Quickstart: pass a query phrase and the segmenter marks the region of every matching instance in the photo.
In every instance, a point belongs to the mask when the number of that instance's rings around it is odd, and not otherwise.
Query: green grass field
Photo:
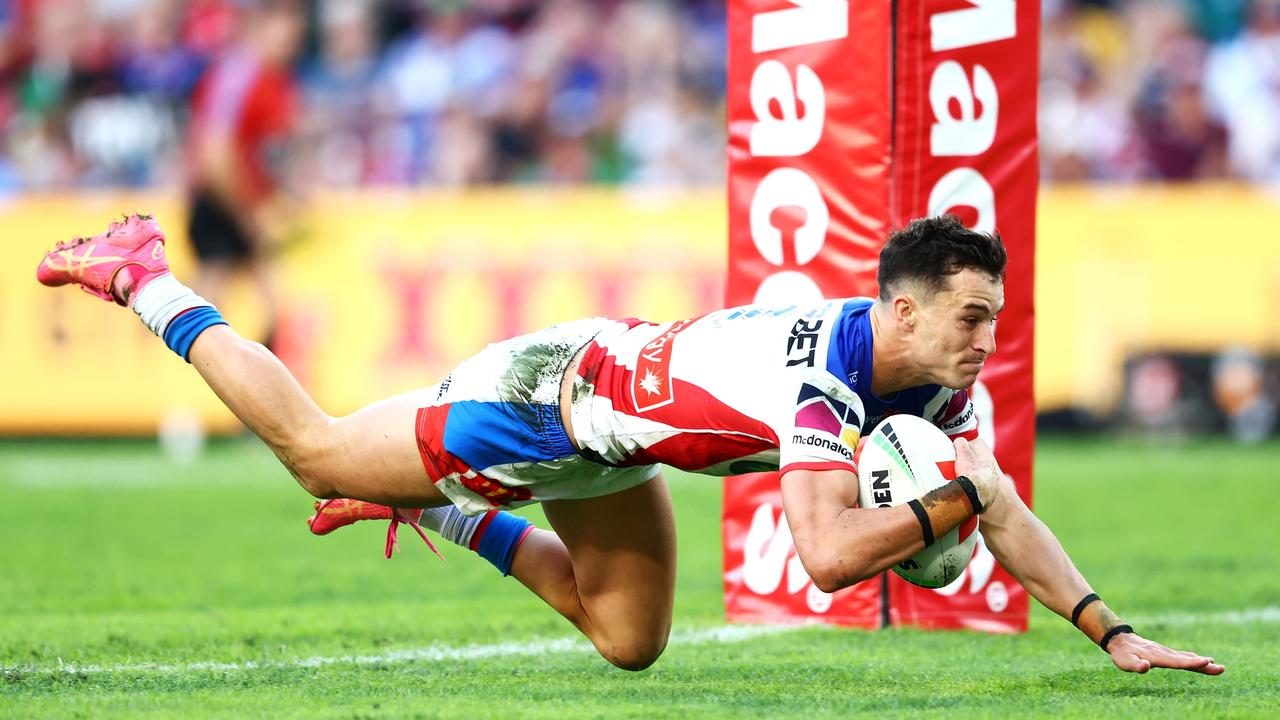
[[[1165,671],[1124,675],[1068,624],[1035,605],[1029,634],[1018,636],[809,628],[714,637],[722,627],[718,479],[672,476],[681,546],[675,637],[660,662],[638,675],[612,669],[522,587],[456,547],[443,548],[450,562],[435,561],[410,532],[392,563],[380,558],[383,524],[367,523],[324,538],[311,537],[303,524],[310,501],[256,441],[219,442],[196,467],[173,467],[148,443],[7,442],[0,445],[0,717],[389,717],[897,717],[920,713],[974,717],[1260,717],[1280,713],[1280,482],[1280,445],[1244,448],[1212,441],[1177,447],[1047,439],[1038,453],[1036,507],[1104,599],[1152,638],[1212,655],[1228,667],[1219,679]]]

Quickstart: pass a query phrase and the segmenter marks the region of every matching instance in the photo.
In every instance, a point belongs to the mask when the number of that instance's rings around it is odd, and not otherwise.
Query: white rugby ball
[[[938,428],[923,418],[909,415],[892,415],[880,422],[866,438],[857,461],[859,484],[859,505],[864,508],[890,507],[909,502],[955,478],[955,450],[952,441]],[[934,544],[892,568],[896,574],[914,584],[929,588],[941,588],[957,579],[972,558],[977,541],[977,517],[975,516],[935,540]]]

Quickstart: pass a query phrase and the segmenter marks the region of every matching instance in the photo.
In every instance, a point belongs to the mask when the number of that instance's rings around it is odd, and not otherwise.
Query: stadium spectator
[[[1134,112],[1143,158],[1143,176],[1153,179],[1175,181],[1220,179],[1227,176],[1227,132],[1224,126],[1209,116],[1203,97],[1201,79],[1207,47],[1204,41],[1192,33],[1186,18],[1177,13],[1169,13],[1152,37],[1154,41],[1140,77]]]
[[[614,0],[602,3],[583,0],[319,0],[307,18],[317,25],[294,73],[305,88],[302,126],[315,149],[314,182],[339,188],[366,185],[464,185],[517,182],[715,184],[723,179],[726,37],[724,0]],[[1268,183],[1280,181],[1280,0],[1049,0],[1043,4],[1041,158],[1046,181],[1192,180],[1225,177]],[[14,191],[106,186],[168,187],[183,173],[181,145],[191,113],[192,79],[232,42],[242,0],[122,0],[118,2],[2,0],[0,4],[0,148],[0,187]]]
[[[321,29],[318,53],[303,65],[301,80],[305,95],[305,135],[311,140],[313,179],[317,184],[335,187],[353,187],[369,181],[375,176],[374,163],[369,153],[381,128],[381,120],[385,115],[379,108],[375,91],[379,65],[374,18],[367,3],[356,0],[333,0],[320,6]]]
[[[198,288],[210,298],[222,298],[230,279],[246,270],[252,277],[267,323],[266,344],[271,346],[278,304],[271,259],[294,210],[288,179],[291,143],[298,126],[298,94],[289,65],[301,42],[304,25],[303,6],[298,0],[258,0],[244,12],[242,38],[215,60],[201,80],[194,97],[189,143],[191,173],[189,233],[199,264]]]
[[[1254,0],[1249,8],[1247,28],[1238,37],[1213,49],[1209,55],[1205,69],[1205,94],[1212,113],[1224,123],[1228,130],[1230,162],[1244,178],[1263,183],[1280,183],[1280,0]]]

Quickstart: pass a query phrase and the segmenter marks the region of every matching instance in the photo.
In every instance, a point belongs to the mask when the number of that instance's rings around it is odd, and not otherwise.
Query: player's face
[[[988,357],[995,352],[996,315],[1004,308],[1003,283],[980,271],[965,269],[949,278],[946,287],[921,303],[916,329],[916,360],[923,365],[936,383],[954,389],[967,388],[973,384]]]

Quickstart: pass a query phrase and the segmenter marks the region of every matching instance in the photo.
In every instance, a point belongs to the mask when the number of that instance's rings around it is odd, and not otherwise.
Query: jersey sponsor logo
[[[643,347],[638,356],[636,368],[632,378],[631,389],[633,405],[637,413],[643,413],[665,406],[675,401],[670,379],[670,367],[673,343],[677,334],[692,324],[695,320],[683,320],[674,324],[665,332]]]
[[[850,427],[845,427],[841,432],[839,436],[842,442],[849,448],[857,448],[861,438],[860,430]]]
[[[790,367],[801,366],[814,367],[819,337],[819,332],[824,322],[821,318],[811,321],[801,317],[793,326],[787,340],[787,353],[788,359],[786,365]]]
[[[940,404],[930,419],[936,426],[945,427],[944,423],[953,423],[956,417],[967,412],[971,415],[972,409],[969,393],[964,390],[954,391],[943,389],[936,398],[927,405],[926,409],[936,403]]]
[[[802,383],[799,395],[799,403],[795,419],[796,429],[817,430],[837,437],[849,448],[856,448],[860,438],[861,419],[855,408],[828,396],[819,388],[809,383]]]
[[[941,429],[945,431],[957,429],[967,424],[972,420],[974,413],[974,408],[970,403],[961,415],[955,419],[942,425]]]
[[[819,435],[795,434],[792,438],[793,444],[802,445],[824,449],[838,454],[846,459],[851,461],[853,458],[852,451],[842,443]]]

